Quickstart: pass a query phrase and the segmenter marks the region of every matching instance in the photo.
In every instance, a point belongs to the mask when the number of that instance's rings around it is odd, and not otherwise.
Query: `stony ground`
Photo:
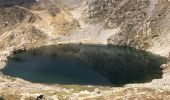
[[[27,1],[29,0],[2,0],[0,3],[0,63],[0,68],[3,68],[7,61],[7,57],[11,55],[15,51],[21,49],[27,50],[28,49],[46,45],[75,43],[92,44],[112,44],[133,46],[140,49],[144,49],[162,56],[168,57],[170,48],[170,43],[169,39],[170,31],[169,21],[170,13],[170,2],[166,0],[128,0],[69,0],[69,2],[66,0],[41,0],[37,3],[33,0]],[[2,75],[0,75],[0,99],[11,100],[32,100],[37,99],[56,100],[60,99],[62,100],[66,99],[75,100],[142,100],[170,100],[170,64],[166,64],[161,66],[164,70],[163,79],[155,79],[148,83],[138,84],[128,84],[122,87],[113,87],[91,86],[72,86],[50,85],[34,83],[31,83],[18,78],[13,78]]]

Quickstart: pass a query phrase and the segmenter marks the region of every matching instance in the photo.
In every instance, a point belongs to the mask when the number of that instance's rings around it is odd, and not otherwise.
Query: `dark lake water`
[[[137,82],[138,83],[142,83],[151,81],[153,79],[157,79],[162,77],[162,70],[160,69],[160,65],[166,62],[165,58],[143,51],[137,50],[133,48],[115,46],[93,45],[81,45],[69,44],[67,45],[47,46],[29,50],[27,51],[19,51],[9,58],[9,60],[5,68],[1,70],[4,74],[9,76],[22,78],[29,81],[34,82],[52,84],[64,84],[70,85],[68,84],[81,85],[124,85],[124,84]]]

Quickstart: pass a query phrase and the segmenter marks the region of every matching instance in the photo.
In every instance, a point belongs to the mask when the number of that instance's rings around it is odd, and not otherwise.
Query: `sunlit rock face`
[[[87,22],[96,23],[104,23],[105,27],[106,28],[110,28],[121,27],[122,32],[118,33],[115,35],[109,38],[109,43],[114,44],[133,46],[138,48],[147,49],[154,48],[151,50],[157,49],[161,46],[163,48],[167,48],[169,47],[164,47],[163,44],[168,44],[168,38],[164,36],[165,34],[169,36],[169,24],[168,26],[169,21],[168,20],[170,16],[169,13],[169,7],[170,3],[169,1],[161,0],[133,0],[89,0],[87,1],[86,2],[86,14],[85,18]],[[167,53],[167,51],[160,50],[162,54],[165,52]],[[162,37],[165,38],[166,41],[162,40]],[[157,53],[159,52],[157,51],[153,51]],[[126,33],[124,34],[122,36],[122,33]],[[116,40],[115,38],[116,35]]]
[[[100,0],[88,0],[87,3],[86,17],[87,21],[98,23],[98,22],[102,22],[104,23],[106,28],[112,28],[121,27],[123,33],[125,33],[123,37],[125,38],[119,40],[117,39],[111,38],[109,39],[110,41],[108,42],[116,45],[118,44],[114,41],[119,42],[119,45],[131,45],[135,43],[136,37],[138,34],[142,34],[143,27],[140,27],[144,25],[148,16],[146,11],[149,6],[150,2],[149,0],[109,0],[104,0],[106,1]],[[118,33],[116,38],[121,38],[122,36]]]

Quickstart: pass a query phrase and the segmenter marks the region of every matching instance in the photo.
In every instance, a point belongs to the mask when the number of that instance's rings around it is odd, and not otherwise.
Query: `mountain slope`
[[[121,27],[121,32],[118,33],[113,36],[111,36],[108,40],[109,43],[117,45],[126,45],[136,47],[142,49],[146,49],[152,52],[166,56],[168,54],[170,46],[168,45],[169,43],[170,25],[169,27],[170,21],[169,19],[170,15],[170,2],[165,0],[132,0],[107,0],[103,1],[99,0],[90,0],[87,2],[86,17],[85,16],[86,20],[88,23],[89,21],[93,23],[99,23],[103,22],[105,26],[105,28],[110,28]],[[165,50],[160,50],[163,49]]]

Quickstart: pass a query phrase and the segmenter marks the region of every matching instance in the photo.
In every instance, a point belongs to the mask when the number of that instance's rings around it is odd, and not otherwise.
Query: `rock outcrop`
[[[131,46],[142,49],[147,49],[151,51],[153,50],[154,52],[158,54],[160,53],[167,56],[168,53],[167,48],[169,48],[169,46],[164,46],[169,44],[169,35],[170,31],[169,30],[170,28],[169,23],[170,23],[169,19],[170,15],[169,16],[170,10],[170,2],[166,0],[132,0],[88,0],[85,4],[87,5],[86,10],[85,16],[86,22],[95,23],[104,23],[105,27],[106,28],[110,28],[121,27],[121,32],[116,34],[108,39],[108,43],[112,44],[119,45],[117,44]],[[158,49],[160,50],[159,47],[166,49],[166,50],[157,51],[152,49]]]

